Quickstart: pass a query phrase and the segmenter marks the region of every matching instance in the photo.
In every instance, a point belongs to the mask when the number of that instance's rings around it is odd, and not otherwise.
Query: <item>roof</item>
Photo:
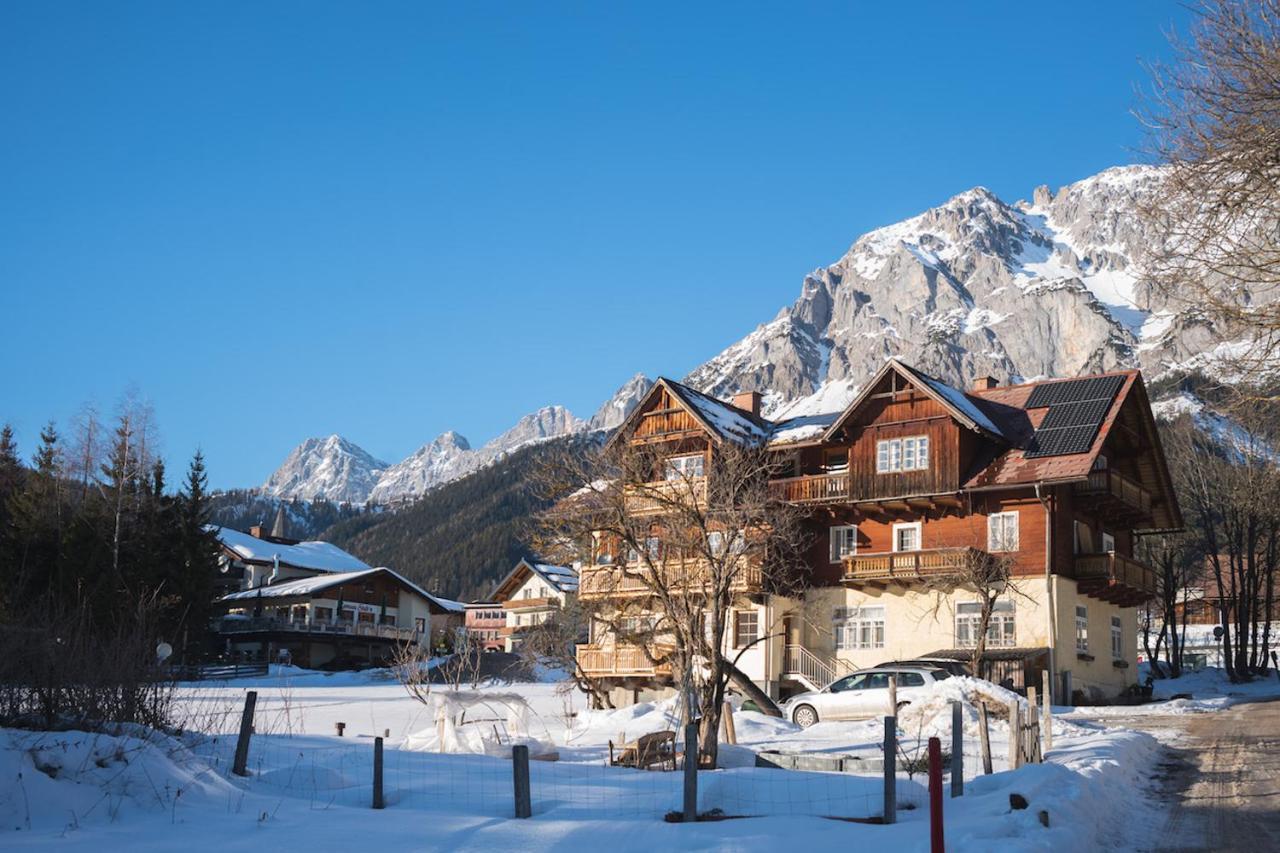
[[[567,594],[576,592],[578,588],[578,574],[572,568],[548,564],[534,563],[522,559],[516,565],[495,587],[491,597],[496,600],[503,600],[502,590],[511,582],[519,577],[524,571],[539,577],[560,593]]]
[[[277,561],[284,566],[323,572],[348,572],[366,570],[371,567],[355,556],[329,543],[320,541],[306,541],[289,544],[278,543],[225,527],[210,526],[224,548],[233,552],[244,562],[263,564],[272,564]]]
[[[282,582],[234,592],[223,596],[220,601],[252,600],[258,598],[273,598],[307,596],[338,586],[343,585],[380,574],[389,574],[407,588],[430,601],[438,601],[434,597],[418,586],[389,568],[381,567],[352,572],[332,573]]]
[[[846,420],[855,413],[874,392],[884,377],[891,372],[897,372],[938,403],[966,427],[995,439],[1007,439],[1008,437],[987,410],[968,394],[899,361],[891,357],[839,416],[834,419],[824,434],[824,440],[833,439]]]
[[[660,378],[659,382],[665,384],[670,392],[677,398],[720,439],[748,445],[759,445],[766,441],[770,435],[771,424],[764,418],[669,379]]]

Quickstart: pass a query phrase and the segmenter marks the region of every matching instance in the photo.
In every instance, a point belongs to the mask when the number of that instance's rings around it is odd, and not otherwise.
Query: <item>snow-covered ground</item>
[[[533,820],[513,820],[510,760],[481,754],[439,754],[435,711],[411,698],[387,672],[329,675],[288,669],[265,678],[183,686],[180,705],[194,731],[177,738],[137,732],[109,734],[0,732],[0,825],[5,827],[4,847],[49,846],[103,849],[242,849],[266,846],[328,850],[394,845],[397,849],[532,850],[777,849],[781,844],[871,844],[905,850],[928,849],[928,819],[924,777],[900,774],[898,823],[889,827],[826,818],[873,818],[882,812],[880,774],[810,773],[754,767],[755,752],[773,750],[880,758],[881,722],[822,723],[808,730],[752,712],[734,713],[739,747],[724,747],[721,770],[700,773],[699,810],[759,817],[684,825],[663,822],[662,815],[680,807],[680,774],[607,767],[609,743],[680,726],[675,703],[647,703],[612,711],[588,711],[584,697],[553,683],[482,686],[464,727],[473,746],[500,733],[525,735],[558,753],[558,762],[532,762]],[[1131,849],[1156,819],[1153,807],[1138,805],[1161,748],[1150,735],[1110,729],[1103,721],[1077,712],[1054,719],[1054,747],[1045,763],[1004,773],[1008,726],[994,717],[989,725],[996,774],[980,774],[977,713],[971,704],[964,707],[966,782],[964,797],[945,800],[947,840],[951,850],[1060,850]],[[951,698],[973,699],[976,682],[952,678],[900,719],[900,746],[908,758],[923,754],[925,738],[936,733],[948,748]],[[242,699],[249,688],[260,694],[247,779],[228,773]],[[386,736],[386,810],[369,809],[374,736]],[[1009,794],[1026,796],[1030,808],[1012,812]],[[1010,696],[987,684],[982,688],[996,704]],[[333,734],[336,722],[347,723],[344,738]]]

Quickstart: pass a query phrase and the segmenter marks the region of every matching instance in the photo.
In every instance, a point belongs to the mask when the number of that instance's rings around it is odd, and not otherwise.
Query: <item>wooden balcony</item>
[[[700,504],[706,500],[707,490],[705,477],[624,485],[624,498],[628,512],[638,514],[661,514],[681,507]]]
[[[1122,526],[1128,526],[1152,518],[1152,495],[1148,490],[1130,478],[1112,469],[1090,471],[1087,480],[1073,484],[1073,494],[1083,503],[1099,514],[1120,522]]]
[[[1086,595],[1123,606],[1135,606],[1154,596],[1157,590],[1155,570],[1133,558],[1112,552],[1108,553],[1076,555],[1074,566],[1079,591]]]
[[[614,597],[628,597],[652,595],[655,587],[676,590],[697,590],[705,588],[708,582],[708,567],[702,559],[660,561],[654,569],[641,565],[617,566],[584,566],[580,571],[579,597],[584,600]],[[741,594],[754,594],[762,591],[763,575],[758,568],[746,566],[738,568],[730,586],[730,591]],[[654,580],[650,574],[654,571],[661,573],[660,579]]]
[[[585,674],[592,678],[609,677],[669,678],[672,674],[672,665],[662,659],[672,651],[671,646],[659,645],[653,646],[653,656],[662,662],[654,663],[639,646],[624,644],[604,645],[591,644],[578,646],[576,652],[578,663]]]
[[[668,409],[657,409],[643,414],[633,435],[633,439],[649,439],[683,435],[691,433],[704,434],[704,428],[689,412],[682,408],[672,408]]]
[[[544,609],[555,606],[559,604],[558,600],[547,597],[542,597],[538,598],[524,598],[512,599],[502,602],[501,605],[505,610],[525,610]]]
[[[850,497],[850,476],[846,471],[838,473],[810,475],[774,480],[770,482],[770,487],[776,498],[792,503],[803,504],[823,503],[845,501]]]
[[[912,551],[871,553],[849,555],[844,558],[843,582],[850,585],[884,586],[890,584],[902,585],[923,583],[933,577],[958,574],[974,565],[974,561],[987,556],[985,552],[969,547],[916,550]]]
[[[250,617],[224,616],[214,621],[212,627],[219,634],[262,634],[283,632],[318,635],[339,635],[385,639],[406,642],[415,642],[418,634],[414,629],[368,622],[354,622],[350,620],[325,621],[317,620],[291,620],[268,617]]]

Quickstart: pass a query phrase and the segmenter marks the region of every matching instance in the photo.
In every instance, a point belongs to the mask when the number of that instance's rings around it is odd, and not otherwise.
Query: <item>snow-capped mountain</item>
[[[774,318],[690,373],[687,382],[720,398],[740,390],[764,391],[767,415],[777,416],[840,408],[887,357],[896,355],[961,387],[986,374],[1006,382],[1142,365],[1153,376],[1187,361],[1217,339],[1215,331],[1189,313],[1168,310],[1143,282],[1141,259],[1149,238],[1138,212],[1140,203],[1159,192],[1162,171],[1152,166],[1116,167],[1051,193],[1047,187],[1036,188],[1031,202],[1007,203],[983,187],[971,189],[913,218],[863,234],[838,261],[805,277],[799,298]]]
[[[321,498],[336,502],[363,502],[388,466],[355,444],[337,434],[324,438],[309,438],[292,451],[281,466],[270,476],[260,490],[268,496],[314,499]]]
[[[380,462],[348,440],[335,436],[328,439],[309,439],[292,452],[284,464],[268,480],[261,490],[265,495],[276,497],[326,498],[333,501],[389,503],[421,495],[434,488],[490,465],[522,447],[557,437],[616,426],[627,416],[652,384],[652,380],[640,374],[627,381],[596,413],[590,421],[583,421],[562,406],[547,406],[521,418],[513,427],[475,450],[464,437],[455,431],[447,431],[393,466]]]

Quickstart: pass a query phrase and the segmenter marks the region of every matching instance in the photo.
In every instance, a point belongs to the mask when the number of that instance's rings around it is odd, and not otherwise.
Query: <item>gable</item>
[[[1000,428],[976,401],[963,392],[911,368],[891,358],[833,423],[824,436],[825,441],[835,440],[847,426],[897,422],[947,416],[963,427],[996,439],[1003,439]]]
[[[676,392],[666,379],[660,377],[651,388],[647,396],[618,428],[610,439],[610,443],[624,436],[633,440],[656,441],[676,441],[692,437],[719,438],[714,430],[698,414],[694,408]]]

